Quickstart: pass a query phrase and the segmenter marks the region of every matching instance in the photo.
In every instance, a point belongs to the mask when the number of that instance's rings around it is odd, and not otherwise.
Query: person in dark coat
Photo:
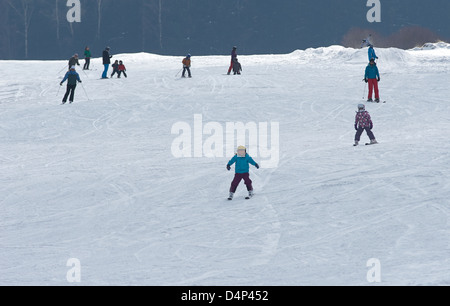
[[[237,57],[237,48],[238,47],[234,46],[231,53],[231,63],[227,74],[230,75],[231,71],[233,67],[234,62]]]
[[[233,69],[234,75],[238,74],[239,75],[241,74],[242,68],[241,64],[239,63],[237,58],[236,58],[233,64]]]
[[[70,70],[72,66],[78,65],[79,66],[80,66],[79,61],[78,54],[74,54],[73,57],[70,58],[68,64],[69,67],[67,68]]]
[[[62,101],[62,104],[65,104],[70,93],[70,97],[69,100],[71,104],[74,100],[74,95],[77,84],[77,80],[80,84],[82,82],[79,75],[75,70],[75,66],[72,66],[68,72],[66,74],[64,78],[60,83],[61,87],[65,81],[68,80],[67,88],[66,92]]]
[[[111,56],[110,53],[110,47],[106,47],[104,51],[103,52],[103,56],[102,54],[103,59],[104,71],[102,75],[102,79],[106,79],[108,78],[107,75],[109,67],[109,66],[111,63],[112,54]]]
[[[119,70],[119,61],[117,60],[113,63],[115,64],[112,64],[113,71],[111,75],[111,79],[117,72],[118,76],[119,77],[120,77]]]

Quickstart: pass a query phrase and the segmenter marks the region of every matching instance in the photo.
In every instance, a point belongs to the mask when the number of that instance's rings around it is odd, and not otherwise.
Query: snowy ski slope
[[[70,285],[66,278],[68,258],[77,258],[81,265],[81,285],[367,285],[368,259],[377,258],[381,265],[381,285],[450,285],[450,208],[449,152],[450,106],[448,99],[450,48],[444,43],[413,50],[378,49],[381,97],[387,104],[365,104],[374,122],[374,132],[380,145],[353,147],[355,110],[366,92],[362,80],[368,52],[335,46],[294,52],[286,55],[239,56],[243,69],[242,76],[226,76],[230,56],[192,57],[192,80],[175,77],[183,58],[143,54],[116,55],[127,67],[128,78],[101,80],[101,59],[93,59],[93,71],[79,72],[86,92],[78,85],[74,105],[60,105],[65,86],[57,94],[65,61],[0,61],[0,100],[0,285]],[[275,168],[250,169],[256,195],[250,201],[244,201],[245,187],[241,182],[234,202],[225,201],[233,174],[224,168],[230,157],[174,158],[171,148],[175,138],[171,128],[178,122],[185,122],[194,129],[194,115],[202,115],[203,124],[215,121],[225,130],[227,122],[279,122],[279,162]]]

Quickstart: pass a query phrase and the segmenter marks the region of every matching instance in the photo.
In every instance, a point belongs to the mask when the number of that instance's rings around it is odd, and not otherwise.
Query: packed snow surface
[[[368,58],[366,49],[356,50],[336,46],[298,51],[285,55],[237,56],[244,70],[241,76],[226,75],[230,60],[229,56],[192,57],[192,79],[180,79],[181,58],[141,53],[114,55],[127,66],[128,78],[101,80],[101,58],[92,59],[92,71],[78,70],[83,83],[77,87],[74,104],[60,105],[65,87],[59,87],[67,61],[0,61],[0,102],[0,285],[68,285],[68,271],[79,266],[81,285],[370,285],[372,269],[379,268],[381,285],[450,285],[450,155],[449,46],[441,43],[405,51],[397,49],[376,49],[381,76],[380,89],[382,104],[366,103],[366,109],[371,113],[378,145],[364,146],[368,139],[363,133],[361,146],[353,147],[355,110],[367,95],[366,84],[362,80]],[[233,175],[225,167],[232,154],[226,153],[227,124],[239,122],[260,127],[266,125],[279,144],[276,163],[257,170],[251,165],[250,175],[256,195],[252,200],[245,201],[246,189],[242,181],[233,201],[226,200]],[[195,157],[195,140],[207,145],[213,131],[199,136],[195,132],[215,125],[217,139],[223,139],[223,153],[209,158],[200,146],[200,156]],[[179,125],[191,127],[192,157],[174,155],[174,142],[185,134],[173,130]],[[257,148],[249,148],[249,154],[262,164],[268,160]],[[67,265],[70,258],[78,259],[79,265]],[[278,132],[270,128],[273,123],[279,126]],[[203,120],[199,130],[195,121]]]

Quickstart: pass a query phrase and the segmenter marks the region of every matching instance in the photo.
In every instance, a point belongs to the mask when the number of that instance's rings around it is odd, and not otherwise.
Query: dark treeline
[[[366,0],[183,0],[81,0],[81,22],[68,23],[66,16],[69,9],[67,0],[0,0],[0,59],[66,59],[76,52],[82,54],[85,46],[90,46],[94,57],[99,57],[105,46],[110,46],[113,53],[136,52],[147,52],[170,55],[183,55],[188,52],[197,55],[228,54],[233,45],[239,45],[239,54],[285,53],[300,49],[346,43],[358,38],[349,39],[355,28],[391,37],[406,27],[426,29],[420,33],[430,33],[430,37],[444,39],[450,36],[446,12],[450,11],[450,0],[435,0],[428,2],[417,0],[382,1],[382,23],[369,23],[366,18],[368,9]],[[414,31],[406,31],[414,37]],[[401,47],[409,47],[406,42]],[[420,41],[428,39],[424,36]]]

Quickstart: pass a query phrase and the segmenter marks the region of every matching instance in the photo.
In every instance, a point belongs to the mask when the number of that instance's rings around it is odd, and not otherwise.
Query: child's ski
[[[379,143],[367,143],[364,145],[368,146],[369,145],[374,145]]]

